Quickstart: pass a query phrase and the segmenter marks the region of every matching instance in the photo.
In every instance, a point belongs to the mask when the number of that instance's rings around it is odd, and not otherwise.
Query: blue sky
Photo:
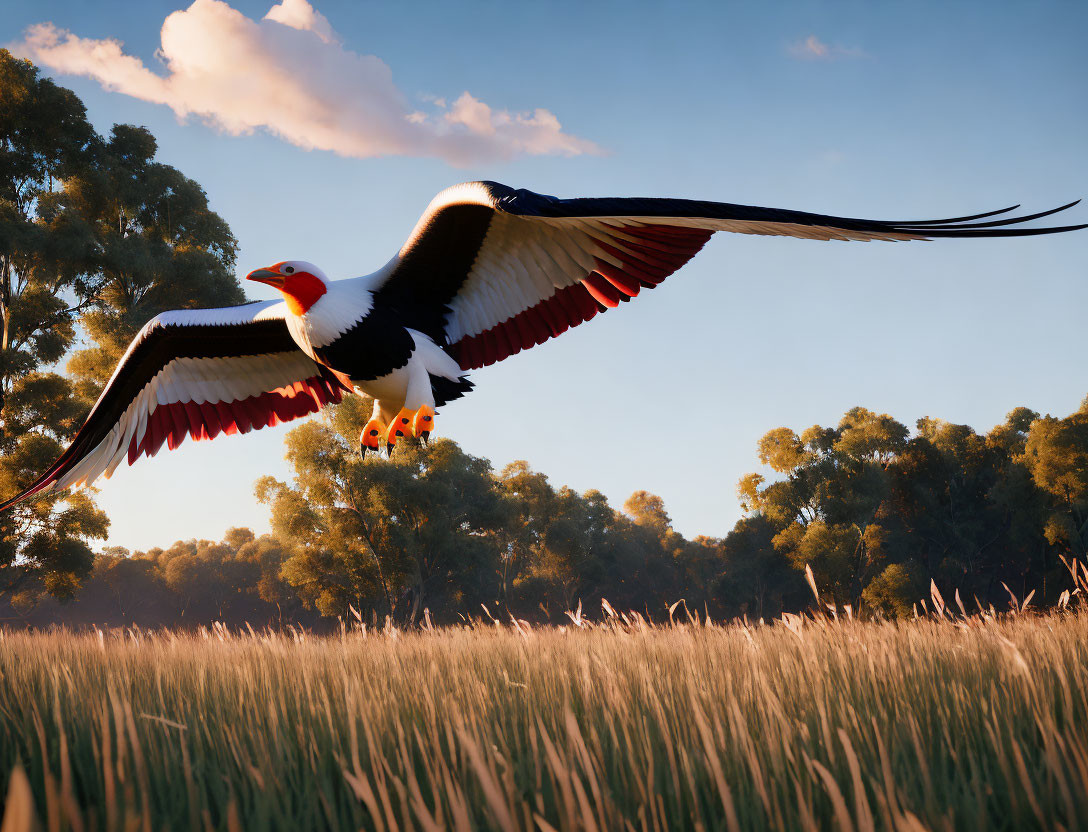
[[[68,72],[43,70],[80,95],[99,131],[119,122],[147,125],[159,139],[160,158],[198,181],[239,239],[238,273],[283,259],[311,259],[335,278],[372,272],[395,252],[434,193],[457,181],[486,178],[561,196],[657,195],[701,198],[885,219],[940,218],[1021,203],[1035,211],[1088,195],[1088,6],[1082,3],[532,3],[343,3],[317,2],[342,50],[381,58],[408,107],[432,113],[434,97],[453,102],[466,92],[498,112],[550,111],[568,135],[602,147],[603,153],[540,155],[482,150],[458,168],[444,154],[354,157],[301,148],[260,128],[241,136]],[[755,442],[769,428],[833,423],[854,404],[889,413],[908,424],[928,414],[987,430],[1018,404],[1064,416],[1088,393],[1083,329],[1088,296],[1088,232],[1055,237],[890,244],[832,243],[718,234],[690,264],[660,287],[540,347],[474,374],[477,391],[441,412],[437,429],[497,466],[523,457],[558,484],[602,489],[617,507],[637,487],[662,495],[678,529],[686,534],[725,535],[739,516],[734,484],[756,465]],[[266,472],[287,478],[280,428],[164,452],[100,483],[99,502],[112,516],[111,543],[141,549],[191,537],[218,538],[232,524],[267,529],[268,513],[252,496],[252,482]],[[0,42],[18,43],[28,26],[45,22],[85,39],[114,39],[155,74],[167,72],[156,55],[164,19],[181,4],[7,0]],[[242,16],[259,21],[273,4],[231,0]],[[330,83],[329,95],[353,108],[352,92]],[[1069,221],[1086,221],[1088,208],[1077,206]]]

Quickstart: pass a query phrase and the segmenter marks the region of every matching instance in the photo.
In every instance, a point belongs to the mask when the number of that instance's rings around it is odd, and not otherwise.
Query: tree
[[[636,528],[632,530],[643,553],[643,561],[638,567],[640,576],[655,591],[645,593],[641,603],[657,606],[683,598],[690,608],[708,610],[711,605],[717,606],[716,584],[722,568],[720,547],[721,541],[701,536],[690,542],[672,528],[672,522],[661,497],[644,490],[637,490],[624,503],[624,512],[633,522]]]
[[[776,526],[764,515],[758,513],[750,517],[741,518],[727,536],[717,545],[720,567],[716,590],[719,602],[730,615],[747,615],[754,619],[768,619],[776,617],[784,611],[800,609],[812,598],[800,571],[775,544]]]
[[[1088,397],[1076,412],[1062,419],[1048,416],[1034,420],[1028,430],[1020,460],[1028,471],[1034,484],[1046,497],[1044,533],[1048,542],[1065,555],[1084,559],[1088,553]]]
[[[876,578],[870,582],[863,592],[863,598],[870,609],[880,612],[891,617],[906,618],[914,614],[916,598],[924,598],[927,584],[924,573],[916,561],[890,563]]]
[[[14,495],[54,461],[79,424],[84,410],[71,399],[71,382],[46,368],[60,359],[74,340],[76,318],[96,292],[96,242],[87,222],[64,203],[64,183],[86,172],[93,163],[94,132],[86,119],[83,105],[74,94],[38,76],[37,68],[0,49],[0,341],[0,498]],[[50,495],[18,506],[0,517],[0,592],[15,592],[36,584],[58,595],[70,594],[90,568],[93,556],[87,540],[105,537],[109,522],[85,493],[70,495]]]
[[[204,191],[173,168],[154,161],[156,142],[145,128],[115,125],[108,140],[100,139],[87,122],[83,105],[73,93],[39,77],[36,67],[0,49],[0,452],[0,497],[16,494],[54,461],[78,427],[132,337],[145,322],[163,309],[238,303],[245,298],[232,272],[236,243],[225,222],[209,209]],[[17,506],[0,519],[0,593],[33,584],[58,594],[70,593],[91,567],[90,539],[105,537],[108,521],[86,493],[46,496]],[[96,345],[74,354],[67,365],[76,382],[48,370],[73,346],[77,322]]]
[[[550,615],[573,609],[580,600],[608,599],[615,608],[641,609],[650,606],[662,611],[666,598],[674,598],[677,572],[672,552],[666,552],[665,541],[677,546],[689,545],[667,525],[667,514],[653,508],[661,499],[643,492],[635,497],[635,507],[651,506],[641,519],[648,521],[646,526],[612,509],[603,493],[593,489],[580,493],[565,486],[557,490],[548,487],[520,492],[525,505],[519,513],[528,520],[528,545],[521,574],[515,583],[516,595],[522,608],[538,606]]]
[[[673,530],[660,498],[640,491],[629,502],[634,518],[615,511],[601,492],[554,488],[524,462],[511,463],[496,477],[487,461],[470,456],[449,440],[400,444],[391,460],[360,459],[355,449],[358,433],[368,417],[370,402],[352,396],[326,412],[325,420],[306,423],[287,434],[287,456],[296,473],[293,485],[267,478],[257,482],[257,497],[271,506],[274,533],[292,549],[281,574],[301,597],[327,615],[345,615],[350,607],[378,609],[412,622],[425,607],[448,618],[455,611],[471,614],[501,598],[508,614],[531,615],[539,608],[556,617],[580,600],[607,598],[619,607],[662,609],[689,570],[715,576],[716,551],[712,545],[690,543]],[[690,597],[704,600],[714,577],[707,577]]]
[[[81,170],[65,187],[64,204],[84,218],[92,229],[98,248],[98,283],[92,307],[82,315],[81,324],[96,345],[78,352],[68,361],[68,371],[79,380],[85,396],[93,402],[136,332],[155,315],[167,309],[224,306],[244,302],[244,295],[233,273],[237,244],[226,223],[209,208],[206,194],[199,185],[168,165],[154,161],[157,144],[148,129],[126,125],[114,125],[109,139],[95,144],[95,165]]]
[[[979,435],[970,427],[927,418],[918,421],[918,435],[911,440],[892,468],[892,486],[888,505],[897,542],[895,560],[915,562],[909,572],[914,582],[901,584],[915,588],[933,578],[949,597],[958,589],[962,597],[995,600],[995,593],[1005,594],[1000,582],[1023,585],[1034,565],[1044,566],[1047,541],[1042,537],[1039,495],[1017,458],[1026,438],[1025,418],[1030,423],[1031,412],[1019,408],[988,434]]]
[[[766,434],[759,443],[759,459],[785,478],[768,484],[761,475],[751,474],[741,479],[738,490],[744,510],[761,514],[778,529],[773,545],[799,569],[810,566],[822,591],[840,604],[858,605],[867,582],[880,572],[888,556],[888,536],[882,511],[890,485],[889,468],[906,446],[908,429],[889,416],[858,407],[847,412],[836,428],[812,427],[799,436],[789,428],[779,428]]]
[[[298,551],[284,563],[283,575],[307,601],[328,615],[347,615],[349,604],[357,609],[381,607],[414,621],[427,606],[471,608],[496,596],[492,564],[499,558],[500,530],[509,512],[486,461],[466,454],[450,440],[436,440],[426,446],[409,440],[399,445],[392,460],[360,459],[356,450],[358,433],[367,420],[372,403],[363,397],[351,397],[328,411],[326,421],[312,421],[291,431],[286,438],[287,457],[295,469],[294,487],[267,477],[257,483],[257,497],[272,506],[274,532],[296,545]]]
[[[70,304],[66,296],[86,297],[93,268],[94,239],[81,217],[65,210],[60,198],[64,181],[90,168],[95,135],[81,102],[73,93],[39,77],[37,68],[0,48],[0,318],[2,322],[0,373],[0,412],[4,409],[13,384],[41,365],[60,359],[74,335],[73,323],[80,306]]]
[[[663,499],[659,496],[644,490],[634,491],[624,504],[624,510],[636,524],[653,530],[658,536],[663,538],[672,531],[671,520],[665,508]]]
[[[1088,477],[1078,467],[1088,470],[1088,410],[1083,409],[1064,420],[1040,419],[1028,408],[1017,408],[987,434],[938,419],[920,418],[913,438],[896,420],[858,407],[848,412],[836,428],[812,427],[799,436],[786,427],[771,431],[759,442],[760,459],[783,477],[769,483],[758,473],[742,478],[737,490],[745,511],[774,528],[773,546],[798,569],[810,566],[822,591],[841,603],[863,603],[890,615],[906,615],[934,580],[945,597],[978,598],[981,604],[998,602],[1006,596],[1004,584],[1025,595],[1032,589],[1040,590],[1039,601],[1055,601],[1061,584],[1054,546],[1065,546],[1070,555],[1085,553],[1088,500]],[[737,524],[735,542],[755,559],[767,555],[756,528]],[[726,598],[737,591],[735,559],[727,553],[729,563],[721,587]]]
[[[40,594],[30,599],[14,599],[16,604],[0,602],[0,618],[20,617],[30,626],[64,623],[75,625],[168,627],[196,627],[221,622],[232,628],[298,623],[308,627],[321,623],[320,618],[305,610],[299,597],[279,574],[289,552],[282,542],[270,535],[255,536],[249,528],[229,529],[221,542],[198,540],[179,541],[167,549],[155,548],[145,552],[131,553],[121,547],[109,547],[98,554],[89,575],[72,598],[63,602]]]
[[[533,545],[530,550],[529,561],[519,585],[520,596],[537,598],[539,604],[545,608],[557,607],[560,612],[573,609],[580,598],[600,597],[608,594],[610,562],[615,560],[612,529],[616,517],[603,494],[594,490],[581,494],[566,486],[548,495],[550,506],[534,513]],[[618,596],[612,592],[613,599],[618,601]]]
[[[555,493],[544,474],[533,471],[526,460],[517,460],[507,465],[497,476],[498,487],[505,493],[511,513],[501,532],[497,573],[501,596],[507,612],[518,603],[516,589],[540,544],[540,536],[547,517],[554,511]]]
[[[95,589],[100,589],[102,596],[109,597],[115,606],[117,616],[121,624],[131,624],[148,615],[156,606],[161,614],[166,586],[154,562],[144,558],[133,558],[129,552],[121,547],[108,547],[96,556],[93,572],[89,580],[91,586],[81,587],[81,597],[93,594]]]
[[[264,603],[275,608],[277,621],[281,626],[285,619],[297,621],[304,617],[302,613],[303,605],[298,595],[283,576],[283,568],[291,554],[290,549],[280,539],[266,534],[257,539],[249,529],[229,529],[224,542],[236,547],[236,557],[251,564],[255,569],[256,585],[250,584],[247,589],[249,594]]]

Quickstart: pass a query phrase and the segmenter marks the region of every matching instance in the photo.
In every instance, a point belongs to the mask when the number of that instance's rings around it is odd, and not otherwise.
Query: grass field
[[[3,633],[0,639],[0,771],[7,783],[10,830],[31,828],[31,810],[45,829],[588,829],[903,829],[1074,829],[1088,824],[1088,615],[1056,614],[961,622],[922,620],[906,623],[815,622],[800,627],[686,626],[649,628],[475,629],[324,638],[271,635]]]

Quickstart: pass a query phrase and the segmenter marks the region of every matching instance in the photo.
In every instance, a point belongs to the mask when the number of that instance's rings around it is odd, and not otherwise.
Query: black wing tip
[[[1078,199],[1048,210],[986,222],[935,221],[894,224],[891,229],[897,232],[928,237],[995,237],[1034,236],[1046,234],[1062,233],[1085,229],[1088,224],[1079,224],[1038,228],[1006,228],[1053,215],[1067,210],[1079,204],[1082,200]],[[1008,213],[1011,209],[1001,210],[977,215],[967,219],[976,219]]]
[[[941,219],[914,221],[885,221],[889,224],[900,226],[927,226],[966,222],[1006,214],[1021,207],[1021,204],[1016,204],[1011,206],[1004,208],[966,216]]]
[[[997,237],[1015,237],[1036,236],[1063,233],[1088,229],[1088,222],[1069,226],[1034,228],[1021,228],[1011,229],[1007,228],[965,229],[918,229],[917,232],[920,236],[950,238]]]

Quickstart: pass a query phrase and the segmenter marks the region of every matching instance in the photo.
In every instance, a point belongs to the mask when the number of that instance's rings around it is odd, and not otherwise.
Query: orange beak
[[[278,289],[282,290],[285,282],[285,277],[277,270],[274,268],[260,268],[253,271],[248,274],[246,279],[266,284]]]

